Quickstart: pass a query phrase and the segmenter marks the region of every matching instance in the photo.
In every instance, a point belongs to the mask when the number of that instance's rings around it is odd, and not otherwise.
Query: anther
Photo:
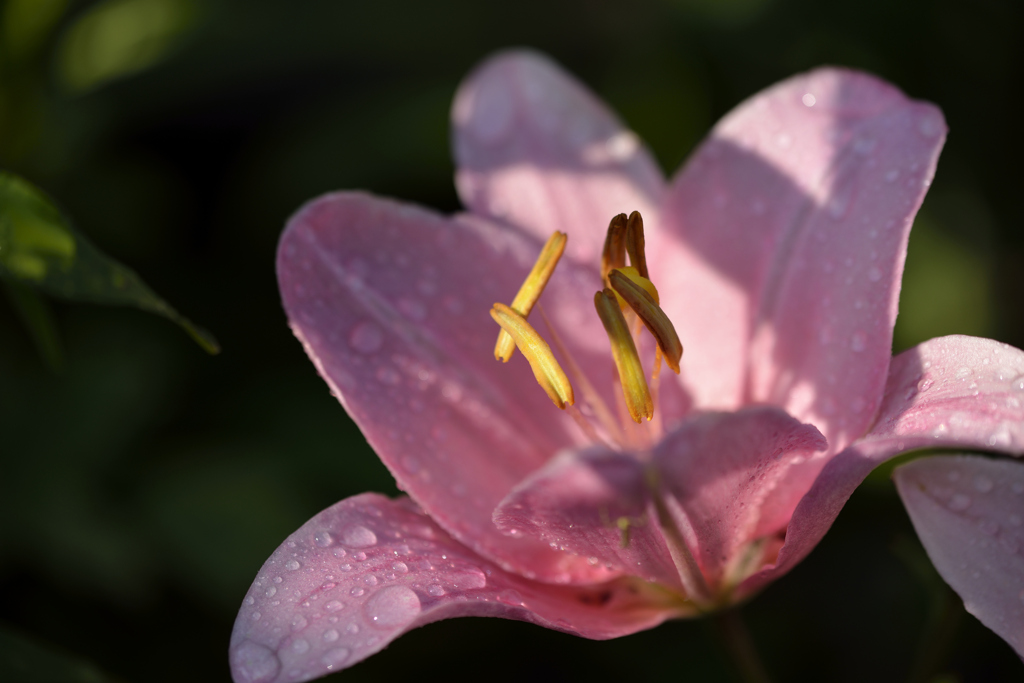
[[[594,301],[596,309],[609,337],[613,358],[617,368],[627,409],[635,422],[640,424],[643,418],[650,420],[653,415],[653,403],[642,366],[632,337],[613,290],[607,289],[595,293]]]
[[[565,409],[566,404],[573,405],[575,401],[573,390],[566,375],[554,357],[549,346],[523,316],[505,304],[495,303],[490,311],[491,316],[510,337],[529,362],[538,382],[554,403],[560,409]]]
[[[636,268],[640,276],[644,278],[649,278],[645,253],[645,242],[642,216],[638,211],[634,211],[628,216],[626,231],[625,246],[630,259],[630,265]]]
[[[625,214],[618,214],[611,219],[606,236],[601,263],[601,274],[605,287],[609,287],[608,275],[613,269],[625,266],[627,218]]]
[[[544,246],[533,267],[511,304],[510,308],[524,318],[528,317],[534,306],[543,292],[563,253],[567,242],[567,234],[555,231]],[[499,333],[494,352],[495,358],[506,363],[511,358],[517,346],[506,330],[502,329]]]
[[[611,273],[609,277],[611,284],[615,291],[639,317],[655,339],[669,367],[676,373],[680,373],[679,362],[684,349],[671,321],[648,291],[621,271],[617,270]]]

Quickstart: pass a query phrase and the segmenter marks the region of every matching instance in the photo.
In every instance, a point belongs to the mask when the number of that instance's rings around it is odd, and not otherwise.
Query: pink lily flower
[[[901,452],[930,445],[1022,452],[1024,413],[1006,374],[1024,374],[1024,352],[987,340],[953,337],[934,340],[891,359],[890,351],[908,232],[935,170],[946,129],[941,112],[866,74],[828,68],[791,78],[749,99],[723,119],[675,179],[666,182],[649,152],[592,94],[547,58],[514,51],[489,59],[461,84],[452,111],[457,189],[469,213],[451,216],[359,192],[337,192],[312,201],[291,218],[280,242],[277,266],[281,293],[292,328],[320,373],[410,498],[361,494],[324,510],[287,538],[261,568],[239,611],[229,650],[233,676],[240,683],[307,680],[350,666],[416,626],[455,616],[504,616],[599,640],[630,634],[672,618],[698,615],[744,600],[791,569],[818,543],[851,493],[876,464]],[[614,215],[635,210],[645,218],[647,264],[664,310],[685,347],[678,376],[664,371],[652,385],[653,419],[639,424],[615,416],[623,404],[604,327],[594,310],[606,226]],[[521,352],[504,365],[492,356],[498,328],[488,313],[495,302],[509,303],[552,232],[567,233],[567,247],[530,322],[556,349],[580,400],[561,412],[543,394]],[[653,346],[640,344],[644,374],[652,375]]]

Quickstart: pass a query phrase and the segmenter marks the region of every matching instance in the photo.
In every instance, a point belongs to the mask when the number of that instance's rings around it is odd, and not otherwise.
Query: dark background
[[[718,118],[748,95],[800,70],[831,63],[866,69],[943,108],[951,130],[935,181],[913,231],[895,343],[896,351],[936,335],[958,332],[989,336],[1024,348],[1022,70],[1024,25],[1020,1],[649,0],[625,3],[587,1],[249,0],[5,0],[0,28],[0,165],[44,188],[100,248],[135,269],[171,304],[218,335],[224,353],[209,357],[169,322],[134,310],[52,302],[65,360],[57,372],[44,362],[12,306],[0,298],[0,680],[227,681],[227,642],[235,612],[259,566],[284,537],[321,508],[365,489],[396,493],[395,485],[290,335],[277,294],[273,265],[276,240],[285,220],[303,201],[334,188],[360,188],[457,211],[448,146],[448,105],[461,76],[496,48],[528,45],[549,53],[609,102],[650,145],[668,173],[674,170]],[[742,609],[767,668],[776,681],[1024,681],[1024,668],[1009,647],[970,616],[932,570],[885,472],[877,472],[859,489],[825,540],[805,562]],[[404,636],[383,653],[336,676],[338,680],[399,680],[437,673],[451,680],[739,680],[712,620],[676,622],[617,641],[594,643],[514,622],[462,619],[433,625]]]

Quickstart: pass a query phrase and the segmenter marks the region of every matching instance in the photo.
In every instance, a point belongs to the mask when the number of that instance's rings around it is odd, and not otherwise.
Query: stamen
[[[490,311],[491,316],[511,337],[516,345],[529,362],[536,378],[540,385],[559,409],[565,409],[566,404],[571,405],[575,403],[573,389],[564,372],[553,355],[549,346],[523,316],[502,303],[495,303]]]
[[[608,282],[608,275],[613,269],[625,266],[626,248],[625,242],[627,223],[627,218],[625,214],[617,214],[611,221],[609,225],[602,255],[601,268],[602,279],[606,287],[610,286]]]
[[[613,288],[639,317],[658,343],[668,365],[675,373],[680,374],[679,361],[683,352],[683,347],[671,322],[655,300],[646,290],[620,271],[611,271],[609,278]]]
[[[637,211],[633,211],[629,216],[626,229],[626,249],[629,255],[631,265],[636,268],[642,278],[649,278],[645,253],[645,242],[642,215]]]
[[[633,338],[612,289],[606,289],[595,293],[594,304],[609,337],[614,361],[617,368],[627,409],[635,423],[641,423],[642,418],[650,420],[653,415],[653,403]]]
[[[510,308],[524,318],[528,317],[532,309],[543,292],[563,253],[567,242],[567,234],[555,231],[544,246],[533,267],[511,304]],[[499,333],[494,352],[495,359],[507,362],[513,356],[516,346],[506,329],[502,329]]]

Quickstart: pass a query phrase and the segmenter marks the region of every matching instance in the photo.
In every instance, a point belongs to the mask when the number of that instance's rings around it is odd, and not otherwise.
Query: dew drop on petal
[[[957,493],[953,495],[948,504],[948,508],[953,511],[962,511],[967,509],[971,503],[970,497],[961,493]]]
[[[445,593],[444,589],[438,584],[433,584],[427,587],[427,591],[430,595],[435,596],[443,596]]]
[[[383,334],[380,328],[376,324],[369,322],[364,322],[355,326],[351,332],[349,338],[350,345],[356,350],[362,353],[367,354],[373,353],[381,347],[383,340]]]
[[[362,548],[374,546],[377,542],[377,536],[373,531],[361,525],[357,525],[347,528],[343,535],[343,541],[345,545],[355,548]]]
[[[331,612],[338,611],[344,608],[344,604],[337,600],[333,600],[325,604],[324,609]]]
[[[265,591],[265,596],[269,598],[274,596],[277,592],[277,590],[276,586],[271,586]]]
[[[298,639],[293,642],[291,647],[292,651],[298,654],[303,654],[309,650],[309,643],[304,639]]]
[[[323,640],[326,642],[333,642],[339,639],[339,634],[337,630],[333,629],[329,629],[323,633]]]
[[[372,625],[381,628],[389,629],[403,626],[409,623],[420,613],[421,607],[419,599],[413,590],[406,586],[400,585],[383,588],[369,598],[364,606],[364,611],[367,618]]]
[[[851,336],[850,347],[854,352],[863,352],[867,346],[867,336],[863,331],[858,331]]]
[[[348,660],[350,653],[350,649],[341,647],[343,648],[336,648],[329,651],[322,657],[321,661],[327,670],[334,670]]]
[[[291,625],[291,629],[296,632],[301,630],[305,628],[308,623],[306,619],[302,615],[298,615],[293,618]]]
[[[321,547],[329,547],[333,542],[333,538],[328,531],[324,530],[319,532],[314,536],[314,540],[317,545]]]
[[[301,565],[297,560],[291,559],[284,565],[286,569],[290,571],[294,571],[299,569]]]
[[[280,670],[280,662],[275,653],[266,647],[247,639],[233,649],[232,654],[233,671],[240,683],[268,683],[276,678]]]

